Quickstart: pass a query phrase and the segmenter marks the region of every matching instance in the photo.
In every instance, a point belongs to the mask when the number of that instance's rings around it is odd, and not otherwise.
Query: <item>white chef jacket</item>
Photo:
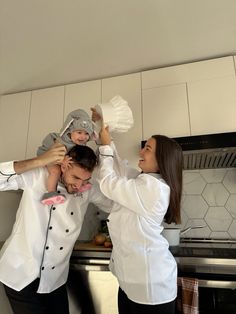
[[[141,173],[136,178],[128,179],[127,177],[118,175],[113,169],[114,163],[118,162],[113,160],[113,146],[104,145],[99,147],[100,157],[100,164],[98,174],[98,180],[100,184],[100,188],[104,195],[113,200],[114,204],[108,218],[108,226],[113,246],[112,254],[110,262],[110,269],[117,278],[121,289],[127,294],[128,298],[138,303],[147,304],[159,304],[171,302],[177,297],[177,266],[174,258],[170,252],[168,243],[161,233],[163,229],[162,222],[168,207],[170,194],[170,188],[158,174],[149,174]]]
[[[0,163],[0,191],[9,190],[16,190],[20,189],[24,190],[21,201],[18,208],[15,221],[12,232],[2,248],[0,254],[0,281],[6,285],[18,291],[22,289],[34,280],[39,277],[40,281],[38,289],[38,293],[48,293],[56,289],[65,283],[67,279],[69,268],[69,261],[73,248],[75,242],[79,235],[88,203],[92,202],[98,206],[102,204],[101,209],[111,207],[111,201],[106,199],[95,185],[88,191],[79,196],[68,194],[64,186],[59,183],[58,190],[66,196],[66,200],[64,204],[49,206],[42,205],[40,202],[41,196],[45,193],[48,174],[47,167],[35,169],[16,176],[12,162]]]

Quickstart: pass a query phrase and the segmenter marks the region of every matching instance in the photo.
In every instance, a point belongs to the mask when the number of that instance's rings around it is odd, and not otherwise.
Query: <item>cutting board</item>
[[[95,251],[108,251],[108,252],[112,250],[111,248],[107,248],[102,245],[97,245],[91,241],[92,242],[84,242],[76,241],[74,248],[74,250],[78,250]]]

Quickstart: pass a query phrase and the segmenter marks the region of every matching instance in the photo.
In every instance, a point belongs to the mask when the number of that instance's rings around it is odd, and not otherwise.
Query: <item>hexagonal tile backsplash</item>
[[[236,239],[236,169],[208,169],[204,170],[184,171],[183,176],[183,194],[181,212],[182,210],[182,229],[191,226],[203,226],[202,228],[190,230],[181,237],[204,238],[216,238],[228,239],[232,238]]]

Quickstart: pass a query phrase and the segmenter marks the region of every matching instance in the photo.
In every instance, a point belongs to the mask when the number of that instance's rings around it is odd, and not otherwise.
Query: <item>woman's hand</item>
[[[106,128],[103,124],[99,133],[99,137],[102,145],[110,145],[111,141],[111,137],[109,132],[109,128],[107,125]]]
[[[102,119],[101,115],[100,115],[94,107],[90,108],[90,109],[92,112],[92,117],[91,118],[93,122],[101,121]]]

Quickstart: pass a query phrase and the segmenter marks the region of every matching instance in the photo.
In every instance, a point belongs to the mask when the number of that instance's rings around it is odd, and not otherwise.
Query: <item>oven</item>
[[[70,268],[68,280],[68,289],[70,314],[102,314],[106,313],[113,314],[118,314],[118,306],[117,302],[118,288],[118,283],[116,278],[109,270],[109,262],[111,253],[111,249],[106,248],[89,243],[80,243],[74,251],[73,251],[70,262]]]
[[[199,287],[199,314],[236,314],[236,240],[189,239],[183,238],[178,246],[169,247],[176,260],[178,265],[178,275],[184,277],[197,278]],[[116,279],[109,270],[108,266],[111,253],[111,249],[107,249],[79,242],[71,257],[70,270],[68,285],[70,300],[70,313],[73,314],[102,314],[106,313],[113,314],[118,314],[117,305],[117,298],[118,284]]]
[[[199,287],[199,314],[205,314],[218,313],[231,314],[236,313],[236,240],[223,240],[201,239],[184,239],[180,246],[171,248],[171,250],[178,264],[178,275],[184,277],[197,278]]]

